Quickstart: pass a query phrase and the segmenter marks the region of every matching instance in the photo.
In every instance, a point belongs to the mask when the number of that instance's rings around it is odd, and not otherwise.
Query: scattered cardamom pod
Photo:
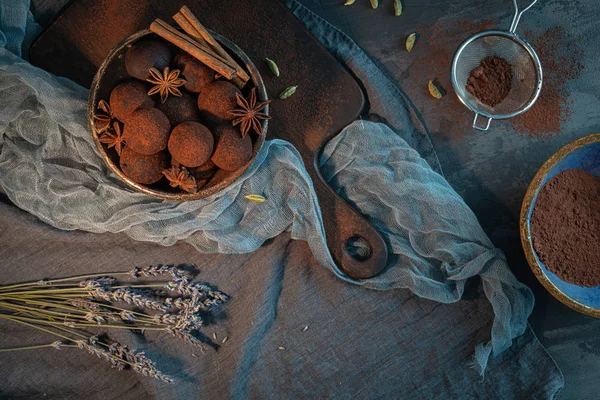
[[[401,2],[401,0],[394,0],[393,6],[394,8],[394,12],[395,16],[399,16],[401,15],[403,10],[403,6]]]
[[[348,6],[354,4],[355,0],[346,0],[345,4],[343,5]]]
[[[407,37],[406,44],[406,49],[409,53],[413,48],[416,40],[416,33],[412,33]]]
[[[291,96],[295,93],[298,86],[291,86],[289,87],[288,87],[281,92],[279,96],[280,99],[285,99]]]
[[[377,8],[379,4],[378,0],[370,0],[371,5],[373,9],[376,9]]]
[[[428,89],[431,96],[437,99],[441,99],[446,93],[445,89],[437,82],[437,79],[433,79],[435,80],[430,80],[428,84]]]
[[[244,197],[244,198],[250,201],[258,203],[264,203],[266,199],[263,196],[255,194],[251,194]]]
[[[272,60],[268,58],[266,58],[266,62],[268,65],[271,71],[275,77],[279,77],[280,76],[280,72],[278,67],[276,63]]]

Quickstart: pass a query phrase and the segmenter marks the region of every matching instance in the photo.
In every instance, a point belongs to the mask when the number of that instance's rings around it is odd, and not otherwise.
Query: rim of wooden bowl
[[[522,246],[528,263],[534,274],[547,291],[558,300],[574,310],[589,316],[600,318],[600,309],[591,307],[581,303],[570,297],[553,284],[546,275],[537,261],[534,248],[531,239],[530,227],[527,220],[527,216],[533,204],[534,199],[541,188],[542,183],[544,179],[550,171],[556,164],[567,156],[575,151],[591,144],[600,142],[600,133],[594,133],[586,136],[569,143],[562,147],[547,160],[538,171],[529,186],[523,201],[520,216],[520,234]]]
[[[93,139],[102,158],[111,171],[123,182],[132,189],[150,196],[171,201],[187,201],[205,198],[223,190],[233,184],[254,162],[264,143],[269,121],[264,119],[262,135],[259,135],[253,145],[253,153],[251,159],[246,165],[231,173],[221,181],[214,185],[200,190],[196,193],[174,192],[161,191],[135,182],[126,176],[116,164],[111,160],[99,139],[95,126],[95,122],[93,116],[99,100],[98,95],[101,81],[109,65],[129,46],[143,38],[154,34],[147,29],[135,33],[123,40],[111,50],[99,68],[94,78],[88,99],[88,122]],[[252,84],[257,88],[257,96],[260,101],[267,101],[268,97],[262,78],[257,68],[247,55],[236,45],[221,35],[211,31],[214,38],[233,54],[250,75]],[[269,115],[269,105],[262,111]]]

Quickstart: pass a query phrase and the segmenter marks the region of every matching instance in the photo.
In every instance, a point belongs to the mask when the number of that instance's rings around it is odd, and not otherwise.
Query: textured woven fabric
[[[5,49],[0,50],[0,183],[13,203],[59,229],[97,232],[123,232],[135,239],[169,245],[184,239],[201,252],[242,253],[254,251],[267,240],[289,230],[293,239],[306,240],[317,260],[343,280],[377,290],[407,288],[424,298],[446,303],[459,301],[468,278],[480,275],[496,316],[489,343],[479,345],[475,352],[477,364],[482,372],[492,351],[497,354],[507,349],[515,338],[525,331],[533,303],[532,293],[513,277],[500,251],[494,248],[470,210],[444,179],[430,167],[438,163],[427,137],[413,124],[414,118],[399,92],[350,40],[337,31],[309,17],[306,10],[291,3],[292,9],[355,73],[367,89],[372,112],[394,126],[396,133],[385,125],[363,121],[354,122],[326,146],[320,163],[325,177],[339,193],[370,218],[384,235],[394,256],[384,273],[374,279],[354,280],[345,275],[335,266],[327,249],[318,202],[298,152],[288,143],[278,140],[267,141],[257,160],[241,179],[225,191],[206,199],[183,203],[166,202],[131,191],[109,172],[96,151],[86,124],[86,91],[69,81],[55,77],[30,65],[15,54],[25,37],[25,26],[16,26],[30,19],[22,17],[28,1],[23,0],[2,5],[0,27],[4,27]],[[260,193],[268,200],[262,204],[250,203],[242,197],[251,193]],[[423,151],[428,158],[429,164],[411,146]]]

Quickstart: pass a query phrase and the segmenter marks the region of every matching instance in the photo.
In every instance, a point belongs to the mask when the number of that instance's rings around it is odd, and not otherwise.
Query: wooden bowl
[[[114,148],[107,149],[99,140],[93,116],[101,99],[108,101],[111,90],[122,81],[132,79],[126,72],[124,61],[125,53],[130,46],[138,41],[150,38],[165,41],[147,29],[131,35],[116,46],[108,55],[97,72],[92,84],[88,101],[88,121],[94,141],[102,158],[113,173],[129,187],[139,192],[165,200],[176,201],[188,201],[208,197],[226,188],[238,179],[250,166],[255,160],[264,143],[268,125],[268,121],[264,120],[262,125],[263,129],[262,135],[252,134],[253,146],[253,153],[249,162],[238,170],[226,173],[222,169],[201,189],[195,193],[188,193],[176,188],[171,188],[164,178],[156,184],[148,185],[139,184],[127,177],[121,170],[119,166],[119,158]],[[234,44],[219,34],[211,32],[215,38],[246,71],[250,77],[249,85],[256,87],[258,100],[262,102],[267,101],[267,93],[262,79],[256,67],[245,53]],[[173,53],[180,50],[172,45]],[[268,105],[263,112],[269,114],[269,109]]]
[[[600,178],[600,133],[596,133],[571,142],[562,148],[547,160],[537,173],[530,185],[523,201],[520,218],[520,233],[522,245],[528,262],[536,277],[549,292],[560,301],[571,308],[584,314],[600,318],[600,287],[582,287],[562,280],[546,268],[537,255],[532,243],[530,229],[530,220],[540,190],[548,181],[558,174],[568,169],[575,168],[585,170]]]

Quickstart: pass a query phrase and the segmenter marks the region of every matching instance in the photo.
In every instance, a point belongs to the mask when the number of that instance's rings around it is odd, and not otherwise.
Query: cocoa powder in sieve
[[[466,90],[484,104],[493,107],[499,104],[506,98],[510,91],[512,83],[512,69],[510,64],[503,58],[496,56],[488,56],[482,60],[480,65],[472,70],[466,85]]]
[[[539,258],[547,268],[564,281],[587,287],[600,286],[600,179],[586,171],[578,169],[569,169],[555,176],[544,185],[537,198],[530,222],[531,235],[534,248]]]

